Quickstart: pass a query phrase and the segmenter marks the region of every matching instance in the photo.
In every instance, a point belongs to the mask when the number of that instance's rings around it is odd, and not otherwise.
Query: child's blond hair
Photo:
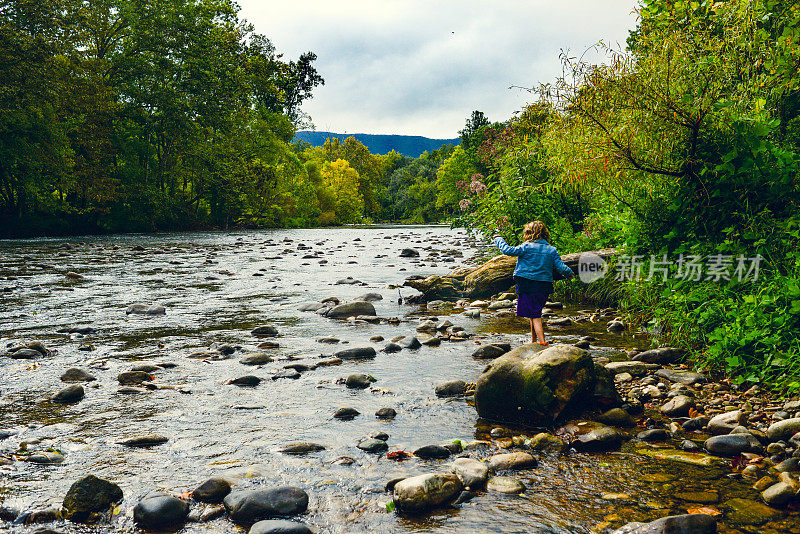
[[[549,241],[550,237],[548,228],[542,221],[536,220],[537,221],[530,222],[526,224],[523,230],[523,241],[530,242],[542,239]]]

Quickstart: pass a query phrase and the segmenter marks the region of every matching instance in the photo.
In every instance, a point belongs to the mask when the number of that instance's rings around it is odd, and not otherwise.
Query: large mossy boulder
[[[598,407],[595,390],[600,389],[606,399],[618,397],[608,389],[614,386],[598,375],[596,367],[588,352],[570,345],[554,345],[546,349],[536,344],[528,344],[519,347],[492,362],[476,381],[475,403],[478,413],[482,418],[499,423],[527,426],[542,426],[549,425],[570,414],[577,414]],[[599,380],[603,382],[603,388],[597,388]]]

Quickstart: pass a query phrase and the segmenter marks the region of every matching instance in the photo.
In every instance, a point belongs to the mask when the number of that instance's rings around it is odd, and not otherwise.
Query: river
[[[448,461],[410,459],[401,463],[356,449],[359,439],[379,430],[389,434],[389,450],[412,450],[431,443],[488,439],[491,427],[479,421],[474,408],[463,398],[437,399],[434,386],[451,379],[476,380],[486,363],[469,357],[478,342],[505,341],[515,346],[525,342],[527,326],[514,318],[469,319],[457,311],[447,318],[474,335],[473,339],[389,354],[378,352],[376,359],[312,368],[296,379],[269,379],[288,364],[312,364],[346,347],[373,346],[378,350],[393,336],[413,335],[420,315],[449,315],[397,302],[415,291],[389,288],[411,275],[445,274],[469,259],[483,247],[464,232],[442,227],[366,227],[358,228],[109,236],[0,242],[0,350],[22,340],[40,340],[56,354],[36,360],[0,359],[3,376],[0,387],[0,453],[14,453],[24,441],[32,449],[54,448],[64,453],[64,463],[50,466],[18,461],[0,468],[0,498],[5,506],[28,512],[58,508],[71,483],[89,473],[113,481],[125,491],[122,511],[109,525],[81,526],[60,522],[53,527],[62,532],[134,531],[131,509],[144,494],[156,489],[179,493],[190,490],[210,476],[225,476],[242,488],[291,484],[304,488],[310,496],[309,512],[300,519],[317,531],[335,533],[386,532],[573,532],[610,531],[630,521],[643,521],[705,505],[675,495],[713,489],[712,507],[736,497],[757,499],[751,482],[727,476],[728,470],[659,463],[638,454],[630,443],[617,453],[541,456],[539,467],[514,475],[528,487],[521,496],[484,492],[468,503],[414,518],[387,511],[386,482],[394,477],[444,469]],[[367,292],[379,292],[384,299],[374,303],[379,317],[401,319],[398,325],[337,321],[297,309],[302,304],[335,296],[345,302]],[[572,342],[589,333],[596,336],[592,355],[614,359],[641,340],[605,332],[604,322],[551,332],[554,341]],[[176,365],[154,372],[155,382],[175,388],[121,395],[116,376],[136,365],[168,362]],[[76,404],[54,404],[48,398],[65,385],[58,378],[70,366],[85,369],[98,379],[87,386],[85,398]],[[131,449],[116,443],[123,437],[149,433],[165,435],[170,441],[148,449]],[[225,517],[205,523],[188,523],[181,532],[232,533],[238,529]],[[282,444],[304,440],[325,445],[325,450],[298,458],[278,452]],[[279,329],[278,348],[260,350],[251,329],[268,323]],[[336,381],[353,373],[366,373],[378,379],[369,390],[351,390]],[[236,349],[229,359],[215,361],[187,356],[225,343]],[[167,309],[164,316],[125,315],[132,303],[161,304]],[[255,369],[239,363],[241,356],[257,352],[270,352],[276,360]],[[723,517],[722,532],[759,532],[764,526],[737,524],[731,515]],[[238,388],[225,382],[250,373],[264,379],[256,388]],[[776,532],[800,532],[800,524],[790,516],[768,525]],[[349,422],[332,418],[334,410],[352,406],[362,414]],[[375,410],[390,406],[398,412],[394,420],[377,420]],[[90,335],[56,333],[59,329],[89,326],[96,331]],[[407,246],[421,251],[421,258],[401,258],[398,253]],[[317,342],[323,336],[341,339],[336,346]],[[361,284],[335,284],[350,275]],[[580,306],[567,306],[564,314],[579,313]],[[341,456],[354,458],[353,465],[342,465]],[[18,525],[12,528],[24,533],[34,527]],[[80,280],[64,276],[69,271],[81,274]],[[378,334],[385,342],[369,341]]]

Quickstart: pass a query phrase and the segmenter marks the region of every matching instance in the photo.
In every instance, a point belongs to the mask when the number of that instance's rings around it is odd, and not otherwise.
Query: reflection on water
[[[57,507],[72,482],[89,473],[117,482],[125,492],[125,511],[150,490],[187,491],[211,475],[226,475],[245,487],[291,483],[305,487],[312,499],[305,522],[322,532],[587,532],[686,511],[692,504],[673,496],[679,491],[718,491],[721,502],[732,496],[755,498],[749,483],[727,478],[724,471],[660,464],[636,454],[630,444],[617,454],[542,457],[539,468],[518,474],[529,490],[519,497],[485,493],[457,509],[442,510],[423,517],[404,517],[385,512],[387,481],[399,475],[445,469],[446,462],[409,460],[400,464],[356,449],[357,440],[377,430],[388,432],[390,449],[411,450],[430,443],[488,438],[473,409],[464,399],[436,399],[434,385],[453,378],[474,381],[487,363],[470,359],[474,340],[378,356],[373,360],[312,369],[295,380],[269,378],[290,363],[313,363],[343,347],[368,345],[375,334],[387,339],[414,333],[419,309],[397,303],[412,290],[387,288],[413,274],[445,274],[464,259],[442,251],[458,250],[468,259],[477,250],[467,234],[440,227],[360,228],[50,239],[0,242],[0,347],[21,340],[40,339],[58,354],[36,361],[2,359],[1,428],[17,433],[1,441],[2,452],[14,452],[22,441],[64,451],[65,463],[49,467],[20,462],[1,468],[0,493],[5,505],[33,511]],[[385,298],[375,304],[379,316],[405,318],[399,325],[334,321],[297,309],[301,304],[333,296],[346,300],[375,291]],[[520,344],[526,337],[526,323],[512,319],[468,319],[456,311],[449,320],[478,336]],[[116,375],[144,362],[177,364],[154,373],[157,383],[177,388],[119,395]],[[46,399],[62,386],[58,376],[70,366],[84,368],[97,377],[80,403],[62,407]],[[596,356],[617,357],[631,339],[605,334],[597,324],[578,324],[553,335],[568,342],[590,332],[599,338]],[[121,437],[155,432],[171,438],[166,444],[150,449],[126,449],[116,443]],[[250,329],[269,323],[280,329],[279,348],[259,350]],[[290,440],[322,443],[327,449],[302,458],[283,455],[276,450]],[[348,390],[336,380],[359,371],[376,377],[373,390]],[[237,348],[230,359],[211,361],[186,357],[221,343]],[[136,302],[164,304],[166,316],[125,315],[126,306]],[[187,524],[186,532],[234,532],[234,526],[223,517],[208,524]],[[242,355],[269,351],[275,361],[255,369],[238,363]],[[225,382],[250,373],[265,379],[256,388],[237,388]],[[332,412],[347,405],[362,413],[351,422],[332,419]],[[376,420],[373,412],[387,406],[398,410],[394,421]],[[134,529],[128,512],[113,522],[115,531]],[[58,334],[57,329],[92,326],[92,335]],[[420,249],[420,259],[399,258],[401,248]],[[328,336],[343,340],[339,345],[320,344],[317,339]],[[65,526],[61,530],[95,531],[109,528]],[[350,467],[333,463],[344,455],[356,461]],[[335,284],[349,275],[362,284]],[[83,279],[66,278],[68,270],[83,275]]]

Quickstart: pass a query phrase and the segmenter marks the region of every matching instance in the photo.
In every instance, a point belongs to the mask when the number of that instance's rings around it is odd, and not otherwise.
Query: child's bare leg
[[[535,331],[534,320],[533,318],[529,318],[530,322],[531,338],[531,343],[533,343],[536,341],[535,336]]]
[[[544,332],[542,320],[541,318],[531,318],[532,334],[534,329],[539,343],[544,344],[545,340]],[[532,335],[532,342],[534,341]]]

